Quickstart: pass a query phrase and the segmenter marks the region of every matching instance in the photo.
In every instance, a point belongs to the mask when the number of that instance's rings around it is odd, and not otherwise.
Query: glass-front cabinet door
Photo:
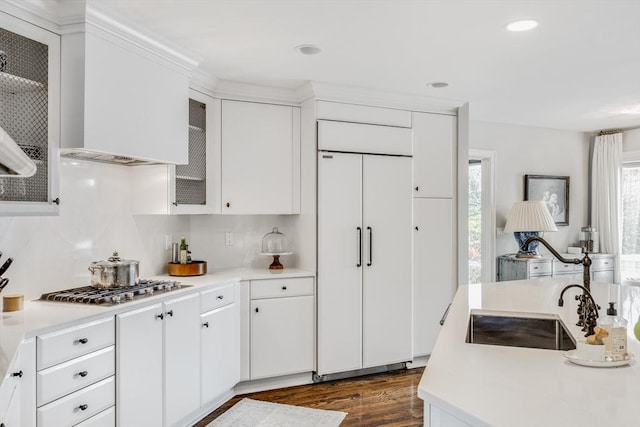
[[[57,215],[60,202],[58,191],[60,75],[60,39],[58,35],[4,13],[0,11],[0,215]]]

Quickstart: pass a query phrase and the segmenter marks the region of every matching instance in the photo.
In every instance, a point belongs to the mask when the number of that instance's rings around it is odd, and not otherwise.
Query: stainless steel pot
[[[139,261],[133,260],[124,260],[119,257],[117,251],[114,251],[113,255],[104,261],[92,262],[88,269],[92,273],[91,278],[91,286],[99,288],[113,288],[131,286],[138,283]]]

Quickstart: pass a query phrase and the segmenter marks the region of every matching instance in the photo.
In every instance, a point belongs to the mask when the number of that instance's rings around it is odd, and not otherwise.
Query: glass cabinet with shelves
[[[60,37],[55,34],[4,13],[0,11],[0,125],[6,138],[2,150],[18,148],[28,157],[30,164],[35,165],[35,173],[29,176],[14,175],[11,169],[0,170],[0,215],[37,215],[57,214],[60,201],[58,193],[59,106],[60,96]]]

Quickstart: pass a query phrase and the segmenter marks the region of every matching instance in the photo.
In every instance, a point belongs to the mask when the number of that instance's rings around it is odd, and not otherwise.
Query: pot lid
[[[127,260],[120,258],[117,251],[114,251],[112,256],[105,260],[92,262],[91,265],[93,267],[114,267],[121,266],[134,265],[139,264],[139,260]]]

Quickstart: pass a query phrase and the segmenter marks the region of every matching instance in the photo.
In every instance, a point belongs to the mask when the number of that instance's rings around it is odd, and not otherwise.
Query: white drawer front
[[[410,128],[404,128],[363,124],[318,120],[318,150],[382,154],[412,155],[412,132]]]
[[[115,374],[115,354],[114,345],[106,348],[54,366],[37,373],[37,405],[41,406],[61,397],[71,393]]]
[[[571,263],[563,263],[555,261],[554,260],[553,269],[554,274],[562,274],[576,271],[580,271],[582,270],[582,266]]]
[[[602,270],[613,270],[614,268],[614,259],[612,258],[594,258],[596,259],[592,259],[592,261],[591,270],[595,271]]]
[[[37,337],[37,369],[41,370],[51,366],[115,344],[115,322],[113,316],[105,319],[80,325],[43,335]]]
[[[201,292],[201,313],[207,312],[226,305],[233,303],[235,299],[235,284],[229,284],[229,285],[214,289]]]
[[[116,422],[115,419],[115,407],[112,407],[78,424],[73,427],[114,427]]]
[[[115,402],[115,381],[113,376],[108,378],[74,393],[57,400],[37,409],[37,423],[38,427],[50,427],[73,426],[113,406]]]
[[[309,277],[303,278],[290,278],[276,279],[254,280],[251,281],[251,299],[273,298],[282,297],[313,295],[313,278]]]
[[[551,275],[552,271],[552,266],[551,262],[547,262],[537,263],[534,262],[529,264],[529,272],[531,276],[538,275]]]

